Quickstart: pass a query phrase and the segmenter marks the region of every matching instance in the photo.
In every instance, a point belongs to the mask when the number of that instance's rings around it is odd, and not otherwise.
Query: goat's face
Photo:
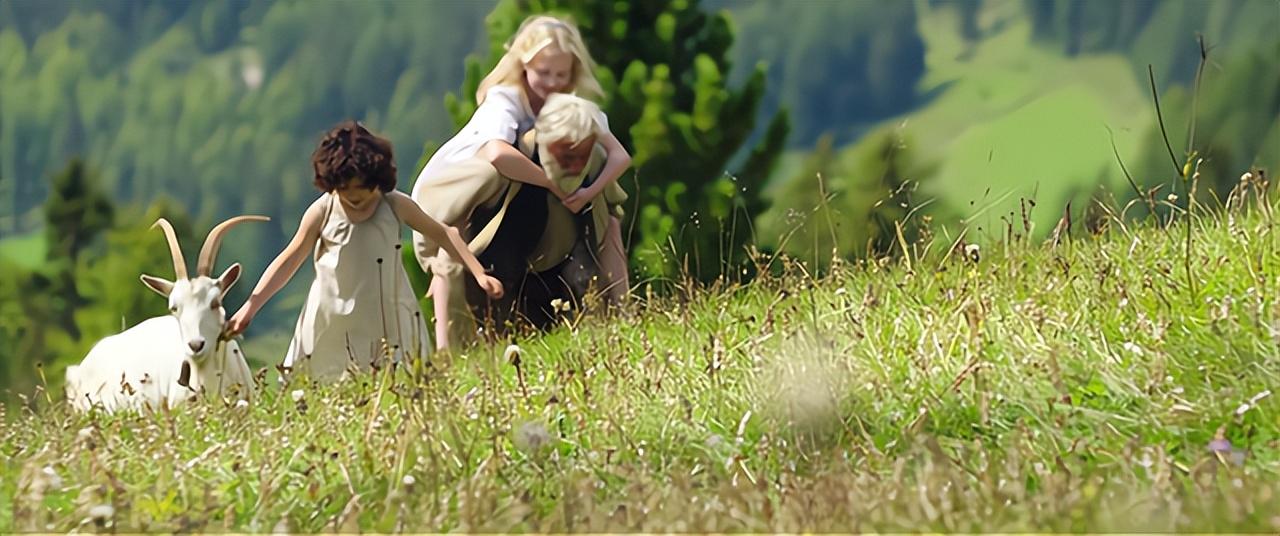
[[[223,306],[223,297],[240,276],[241,266],[236,262],[216,279],[202,276],[170,282],[161,278],[144,274],[140,277],[145,285],[167,298],[170,313],[178,320],[180,336],[183,342],[183,351],[187,357],[201,359],[210,354],[216,346],[225,326],[225,310]]]
[[[176,282],[144,274],[140,277],[145,285],[167,298],[170,312],[178,320],[180,336],[184,346],[182,350],[186,356],[199,360],[211,354],[218,343],[225,325],[225,311],[222,305],[223,298],[240,276],[241,268],[237,262],[216,278],[211,277],[214,262],[223,234],[230,228],[244,221],[269,221],[265,216],[237,216],[220,223],[211,230],[201,249],[195,277],[189,277],[184,258],[172,225],[162,217],[154,224],[164,231],[174,265]],[[184,360],[184,371],[188,365]]]

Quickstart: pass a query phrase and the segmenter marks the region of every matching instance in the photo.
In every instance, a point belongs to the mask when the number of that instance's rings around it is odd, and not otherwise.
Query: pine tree
[[[49,197],[44,206],[46,241],[48,245],[46,270],[42,277],[47,279],[48,289],[54,302],[53,314],[58,325],[66,329],[73,338],[79,338],[79,331],[74,321],[74,312],[87,304],[76,286],[78,265],[81,256],[96,237],[111,226],[114,214],[112,203],[96,182],[93,175],[79,159],[73,159],[64,170],[53,178]]]

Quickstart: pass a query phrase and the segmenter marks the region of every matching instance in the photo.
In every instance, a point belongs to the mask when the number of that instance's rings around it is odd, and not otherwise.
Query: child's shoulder
[[[414,202],[410,196],[394,188],[389,191],[383,193],[383,199],[394,204],[407,202],[412,203]]]
[[[322,192],[308,207],[307,211],[318,210],[325,208],[327,208],[332,201],[333,194],[326,192]]]
[[[518,104],[521,97],[520,89],[513,85],[497,84],[487,89],[485,102],[490,102],[491,100],[498,99],[494,102],[508,102],[514,104]]]
[[[311,203],[310,203],[304,213],[304,218],[309,216],[314,217],[318,216],[327,211],[332,205],[334,201],[334,195],[330,193],[326,192],[321,194]]]

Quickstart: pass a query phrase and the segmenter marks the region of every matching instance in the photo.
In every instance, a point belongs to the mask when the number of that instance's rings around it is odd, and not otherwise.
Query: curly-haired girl
[[[364,369],[385,356],[397,361],[405,356],[424,356],[431,351],[430,338],[401,262],[399,251],[402,222],[436,242],[452,257],[461,261],[489,295],[499,298],[503,291],[500,282],[487,275],[465,245],[456,229],[444,226],[425,214],[411,198],[395,189],[396,173],[391,143],[353,121],[343,122],[326,133],[312,156],[315,186],[324,193],[306,210],[295,236],[264,272],[247,302],[229,320],[229,332],[243,332],[263,305],[292,278],[309,252],[313,252],[316,277],[303,307],[284,361],[287,370],[307,372],[312,379],[333,380],[350,368]]]

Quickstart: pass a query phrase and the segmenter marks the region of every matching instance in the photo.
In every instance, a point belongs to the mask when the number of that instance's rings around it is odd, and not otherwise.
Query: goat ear
[[[174,287],[174,283],[158,277],[143,274],[139,277],[145,285],[164,297],[168,297],[171,293]]]
[[[224,271],[218,278],[218,284],[224,296],[240,277],[241,273],[241,265],[238,263],[234,263]]]

